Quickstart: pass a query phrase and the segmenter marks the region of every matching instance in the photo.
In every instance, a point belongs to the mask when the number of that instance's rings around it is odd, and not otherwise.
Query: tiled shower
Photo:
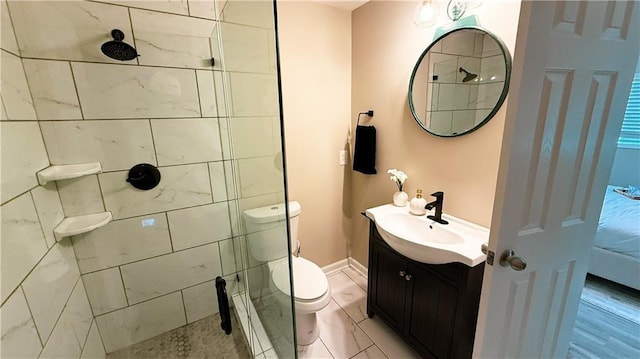
[[[273,4],[267,1],[173,0],[141,1],[2,1],[1,57],[2,94],[0,215],[2,220],[1,241],[2,358],[95,358],[218,313],[214,280],[218,276],[225,278],[229,295],[240,294],[248,308],[264,297],[265,266],[249,258],[243,233],[242,213],[245,209],[285,202]],[[247,310],[248,323],[270,318],[264,334],[243,330],[255,355],[272,350],[282,357],[293,356],[292,334],[286,335],[290,342],[277,348],[255,345],[260,336],[281,338],[283,333],[269,333],[269,328],[292,331],[291,315],[275,314],[273,306],[256,305],[257,311]],[[65,218],[109,211],[114,219],[102,228],[56,241],[52,230]],[[99,162],[103,172],[39,185],[36,174],[48,166]],[[158,166],[162,176],[158,186],[150,190],[137,190],[125,181],[129,169],[140,162]],[[125,42],[135,47],[140,56],[130,61],[113,60],[101,53],[100,44],[110,40],[112,29],[122,30]],[[284,246],[287,242],[286,228],[282,228]]]

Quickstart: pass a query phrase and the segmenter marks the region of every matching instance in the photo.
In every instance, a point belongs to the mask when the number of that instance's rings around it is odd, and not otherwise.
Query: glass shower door
[[[226,97],[227,125],[234,187],[231,192],[235,199],[232,212],[237,224],[234,228],[234,245],[239,248],[246,278],[244,291],[233,297],[236,311],[246,310],[247,323],[242,323],[254,334],[248,335],[254,355],[263,354],[267,357],[293,358],[296,354],[295,346],[293,305],[291,299],[291,281],[289,257],[290,250],[286,217],[286,197],[281,115],[280,111],[278,61],[276,44],[275,1],[227,1],[221,9],[217,42]],[[279,213],[279,220],[268,224],[264,229],[248,229],[246,212],[267,207]],[[266,238],[270,241],[267,246],[277,254],[256,253],[264,245],[254,242]],[[280,282],[280,287],[287,287],[285,291],[279,289],[275,282]]]

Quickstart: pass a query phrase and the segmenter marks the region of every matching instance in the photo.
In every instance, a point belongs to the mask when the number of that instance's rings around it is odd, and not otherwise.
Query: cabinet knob
[[[408,282],[409,281],[412,279],[412,275],[408,274],[405,276],[405,278]]]
[[[405,271],[401,270],[400,272],[399,270],[399,275],[400,277],[404,277],[406,273]]]

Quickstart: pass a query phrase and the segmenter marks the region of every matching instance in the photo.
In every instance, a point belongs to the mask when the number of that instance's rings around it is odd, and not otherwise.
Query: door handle
[[[482,243],[481,248],[482,253],[486,255],[487,253],[488,255],[488,243]]]
[[[500,263],[504,268],[509,266],[513,269],[517,271],[521,271],[525,269],[527,265],[526,261],[520,257],[516,257],[514,251],[510,249],[506,249],[502,254],[500,258]]]

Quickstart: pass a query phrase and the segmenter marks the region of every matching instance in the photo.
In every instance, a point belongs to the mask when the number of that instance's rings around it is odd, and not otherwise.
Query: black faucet
[[[448,224],[448,221],[442,219],[442,210],[444,197],[444,193],[441,191],[436,191],[430,195],[436,197],[436,200],[427,204],[424,209],[430,210],[435,207],[435,215],[428,215],[427,218],[431,219],[439,223],[444,224]]]

